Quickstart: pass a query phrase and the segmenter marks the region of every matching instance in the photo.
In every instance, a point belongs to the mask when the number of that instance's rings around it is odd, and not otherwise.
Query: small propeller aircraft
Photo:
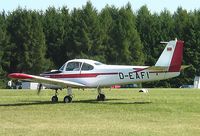
[[[41,87],[46,84],[51,84],[58,88],[67,88],[67,94],[64,98],[64,103],[68,103],[72,102],[72,87],[79,88],[97,88],[98,92],[97,101],[105,101],[105,96],[102,92],[101,88],[105,87],[109,87],[115,85],[119,85],[135,83],[146,82],[166,79],[178,76],[182,68],[181,66],[183,54],[183,41],[179,40],[175,40],[167,42],[162,42],[167,44],[164,50],[155,65],[156,66],[137,66],[115,65],[107,65],[97,61],[86,59],[75,59],[67,61],[59,70],[54,70],[50,72],[46,72],[39,75],[41,76],[32,75],[21,73],[12,73],[8,75],[8,77],[16,79],[32,81],[40,83],[39,90],[40,92]],[[55,95],[51,98],[52,102],[58,102],[57,89],[55,89]]]

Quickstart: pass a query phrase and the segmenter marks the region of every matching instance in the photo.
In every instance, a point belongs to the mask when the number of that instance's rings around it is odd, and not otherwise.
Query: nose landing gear
[[[72,91],[71,87],[68,87],[67,90],[67,94],[69,94],[65,96],[63,100],[64,103],[71,103],[72,101]],[[51,99],[52,103],[57,103],[58,101],[57,93],[58,94],[57,89],[56,88],[55,93],[54,97],[53,95]]]

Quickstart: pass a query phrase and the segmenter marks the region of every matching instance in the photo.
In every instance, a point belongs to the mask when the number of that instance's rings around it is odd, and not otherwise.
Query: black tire
[[[102,100],[100,99],[100,95],[97,96],[97,101],[98,101]]]
[[[105,95],[103,94],[99,94],[97,97],[97,101],[105,101]]]
[[[63,100],[64,103],[71,103],[72,101],[72,97],[70,96],[65,96]]]
[[[58,97],[57,96],[53,96],[51,100],[52,102],[53,103],[59,102],[58,101]]]

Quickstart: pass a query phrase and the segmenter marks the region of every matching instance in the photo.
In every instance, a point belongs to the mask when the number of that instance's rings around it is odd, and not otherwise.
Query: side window
[[[94,67],[92,65],[85,63],[83,63],[81,70],[84,71],[88,71],[93,69]]]
[[[65,71],[79,71],[81,66],[81,62],[69,62],[66,67]]]

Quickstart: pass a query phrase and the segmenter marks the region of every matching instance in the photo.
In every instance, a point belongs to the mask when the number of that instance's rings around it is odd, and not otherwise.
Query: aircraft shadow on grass
[[[135,102],[137,101],[129,102],[121,102],[123,101],[119,102],[116,100],[125,100],[123,99],[106,99],[105,101],[101,101],[91,100],[87,100],[73,101],[73,103],[81,103],[96,104],[102,104],[115,105],[116,104],[121,105],[125,104],[123,105],[132,104],[149,104],[153,102],[144,102],[146,101],[142,102]]]
[[[139,104],[151,104],[152,102],[145,101],[141,102],[133,101],[135,102],[118,102],[115,100],[124,100],[122,99],[106,99],[106,100],[102,102],[103,101],[97,101],[93,99],[89,100],[83,100],[73,101],[72,104],[75,103],[79,103],[94,104],[104,104],[113,105],[117,104],[118,105]],[[66,104],[61,101],[57,102],[58,103],[53,103],[50,101],[29,101],[23,102],[25,101],[17,103],[16,103],[0,104],[0,107],[5,106],[24,106],[39,105],[56,104],[63,104],[68,105]]]

